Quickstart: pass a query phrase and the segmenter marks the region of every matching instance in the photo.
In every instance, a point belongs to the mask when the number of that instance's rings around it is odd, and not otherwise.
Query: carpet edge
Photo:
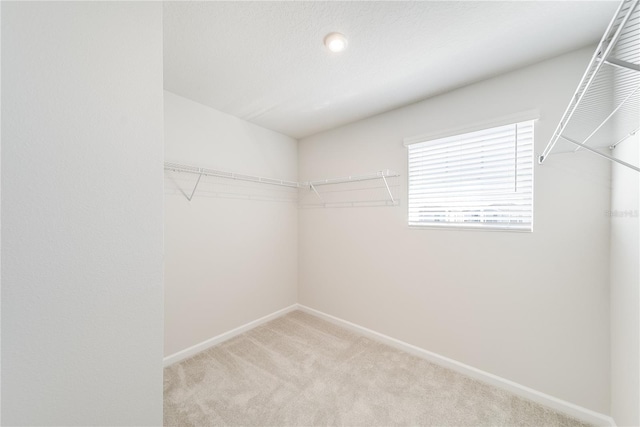
[[[164,368],[194,356],[199,353],[221,343],[244,333],[254,328],[298,309],[299,309],[299,304],[293,304],[284,308],[223,333],[213,337],[187,348],[179,351],[163,358],[163,366]]]
[[[301,304],[297,304],[297,309],[316,316],[350,330],[357,332],[370,338],[429,361],[440,366],[447,368],[487,384],[491,385],[542,405],[584,422],[605,427],[616,427],[616,423],[612,417],[555,397],[499,376],[490,373],[447,357],[413,345],[334,316]]]

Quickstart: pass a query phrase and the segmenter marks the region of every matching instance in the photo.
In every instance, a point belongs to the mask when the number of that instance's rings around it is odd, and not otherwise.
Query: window
[[[408,145],[409,179],[408,187],[409,213],[408,220],[410,226],[446,227],[519,230],[531,231],[533,215],[533,157],[534,121],[526,121],[443,138],[418,142]]]

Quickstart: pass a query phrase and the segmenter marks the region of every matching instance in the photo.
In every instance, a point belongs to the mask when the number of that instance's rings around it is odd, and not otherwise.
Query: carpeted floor
[[[164,426],[204,426],[225,425],[248,426],[300,426],[325,425],[370,426],[414,425],[427,426],[587,426],[582,423],[536,404],[349,331],[300,311],[294,311],[188,359],[165,369],[164,388]]]

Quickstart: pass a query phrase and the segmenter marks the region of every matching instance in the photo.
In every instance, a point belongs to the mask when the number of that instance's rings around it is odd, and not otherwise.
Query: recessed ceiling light
[[[327,48],[328,49],[333,52],[340,52],[346,49],[347,45],[347,41],[346,37],[342,34],[337,32],[334,32],[327,35],[324,39],[324,43]]]

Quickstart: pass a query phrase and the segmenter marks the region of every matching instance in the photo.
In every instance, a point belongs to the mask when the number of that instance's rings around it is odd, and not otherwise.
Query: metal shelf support
[[[187,196],[187,198],[189,202],[192,200],[198,186],[202,176],[202,173],[200,173],[195,184],[190,196]]]
[[[585,149],[593,153],[609,160],[630,168],[639,172],[640,172],[640,168],[616,158],[613,157],[596,150],[582,143],[576,141],[572,139],[565,136],[561,136],[561,138],[569,142]]]
[[[616,114],[629,116],[637,113],[633,112],[640,87],[638,73],[640,69],[635,52],[638,47],[638,10],[639,0],[622,0],[607,28],[560,121],[549,142],[538,159],[538,164],[543,164],[560,138],[578,146],[575,151],[582,148],[635,170],[639,169],[585,145]],[[615,94],[625,99],[611,112],[607,116],[606,102],[600,102],[599,95],[612,75],[612,70],[618,69],[622,80],[613,80]],[[587,119],[591,120],[594,111],[603,115],[594,123],[600,123],[591,133],[581,125]],[[614,147],[626,138],[620,139],[619,130],[611,137],[620,140],[609,146]],[[585,138],[577,129],[583,129],[590,134]],[[567,126],[575,122],[574,129]],[[636,88],[630,94],[626,91]],[[628,104],[632,104],[632,108],[626,108]]]

